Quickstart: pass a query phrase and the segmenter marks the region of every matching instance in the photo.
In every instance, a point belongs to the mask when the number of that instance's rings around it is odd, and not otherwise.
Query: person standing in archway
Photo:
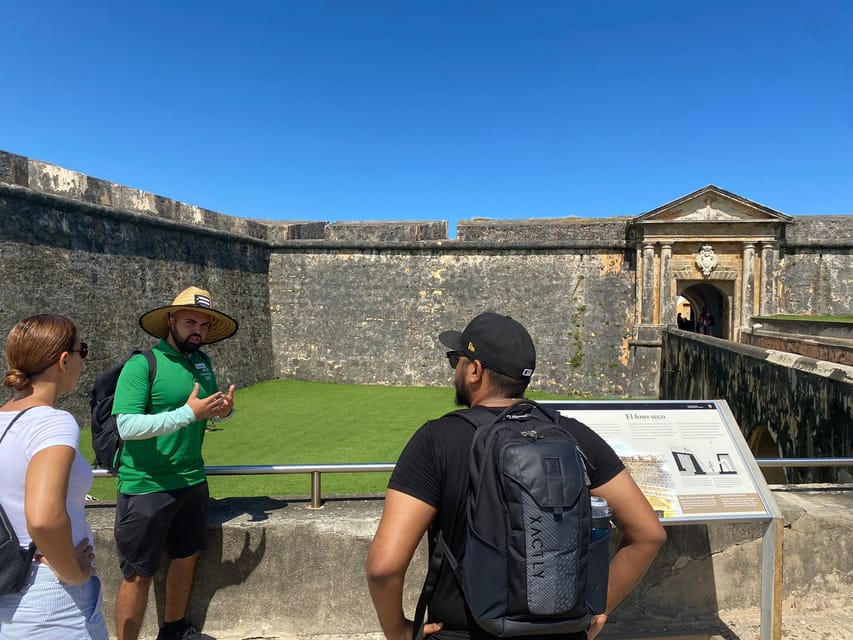
[[[705,314],[703,310],[700,314],[697,321],[697,332],[706,336],[707,332],[707,319]]]

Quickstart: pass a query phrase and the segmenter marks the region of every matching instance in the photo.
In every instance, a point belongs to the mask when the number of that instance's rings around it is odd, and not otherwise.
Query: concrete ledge
[[[265,497],[212,500],[209,549],[200,562],[188,617],[208,630],[244,629],[247,637],[291,637],[325,635],[375,634],[379,631],[364,579],[364,558],[381,514],[382,499],[329,500],[321,510],[311,510],[307,501]],[[674,630],[673,620],[683,625],[721,625],[719,611],[759,606],[762,523],[721,524],[670,527],[669,541],[643,582],[611,617],[614,631],[642,620],[646,626]],[[853,607],[853,485],[779,486],[773,491],[785,518],[784,609],[815,610]],[[114,599],[120,579],[112,533],[114,506],[110,503],[95,503],[86,510],[95,530],[99,565],[104,585],[105,612],[112,627]],[[422,582],[426,559],[422,544],[406,582],[410,616]],[[162,610],[162,577],[157,578],[145,625],[145,634],[155,635]]]
[[[766,349],[771,349],[801,355],[818,360],[824,360],[850,367],[853,366],[853,338],[816,337],[807,335],[776,332],[753,328],[742,331],[741,342]]]
[[[750,319],[752,329],[779,334],[800,335],[815,338],[834,338],[853,342],[853,323],[849,322],[820,320],[811,320],[806,316],[795,318],[783,318],[756,316]]]

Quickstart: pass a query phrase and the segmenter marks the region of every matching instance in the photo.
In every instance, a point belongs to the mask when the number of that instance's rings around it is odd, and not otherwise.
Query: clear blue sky
[[[711,183],[791,215],[853,213],[853,3],[846,0],[780,1],[488,1],[372,0],[80,2],[4,2],[0,27],[4,56],[0,81],[0,149],[229,214],[269,219],[306,220],[449,220],[453,229],[457,219],[638,215]]]

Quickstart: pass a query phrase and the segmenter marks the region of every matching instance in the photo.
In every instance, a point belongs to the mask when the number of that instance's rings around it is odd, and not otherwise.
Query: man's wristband
[[[233,415],[235,411],[235,407],[232,406],[230,412],[226,416],[222,417],[218,416],[214,416],[210,418],[211,422],[215,423],[223,420],[230,419]]]

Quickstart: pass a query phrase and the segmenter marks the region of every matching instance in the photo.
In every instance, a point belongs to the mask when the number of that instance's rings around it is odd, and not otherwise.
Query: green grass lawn
[[[217,424],[205,437],[204,456],[206,465],[259,465],[369,462],[373,463],[394,462],[411,435],[422,423],[454,409],[452,388],[420,388],[332,384],[286,380],[273,380],[235,391],[236,412],[231,419]],[[280,474],[276,475],[210,476],[209,481],[212,495],[216,497],[237,496],[307,496],[310,492],[310,474]],[[328,473],[322,475],[322,495],[380,494],[384,492],[389,473]],[[96,479],[92,494],[101,499],[115,499],[115,479]],[[81,449],[87,460],[94,460],[88,426],[81,434]],[[554,399],[554,395],[532,392],[531,398]]]

